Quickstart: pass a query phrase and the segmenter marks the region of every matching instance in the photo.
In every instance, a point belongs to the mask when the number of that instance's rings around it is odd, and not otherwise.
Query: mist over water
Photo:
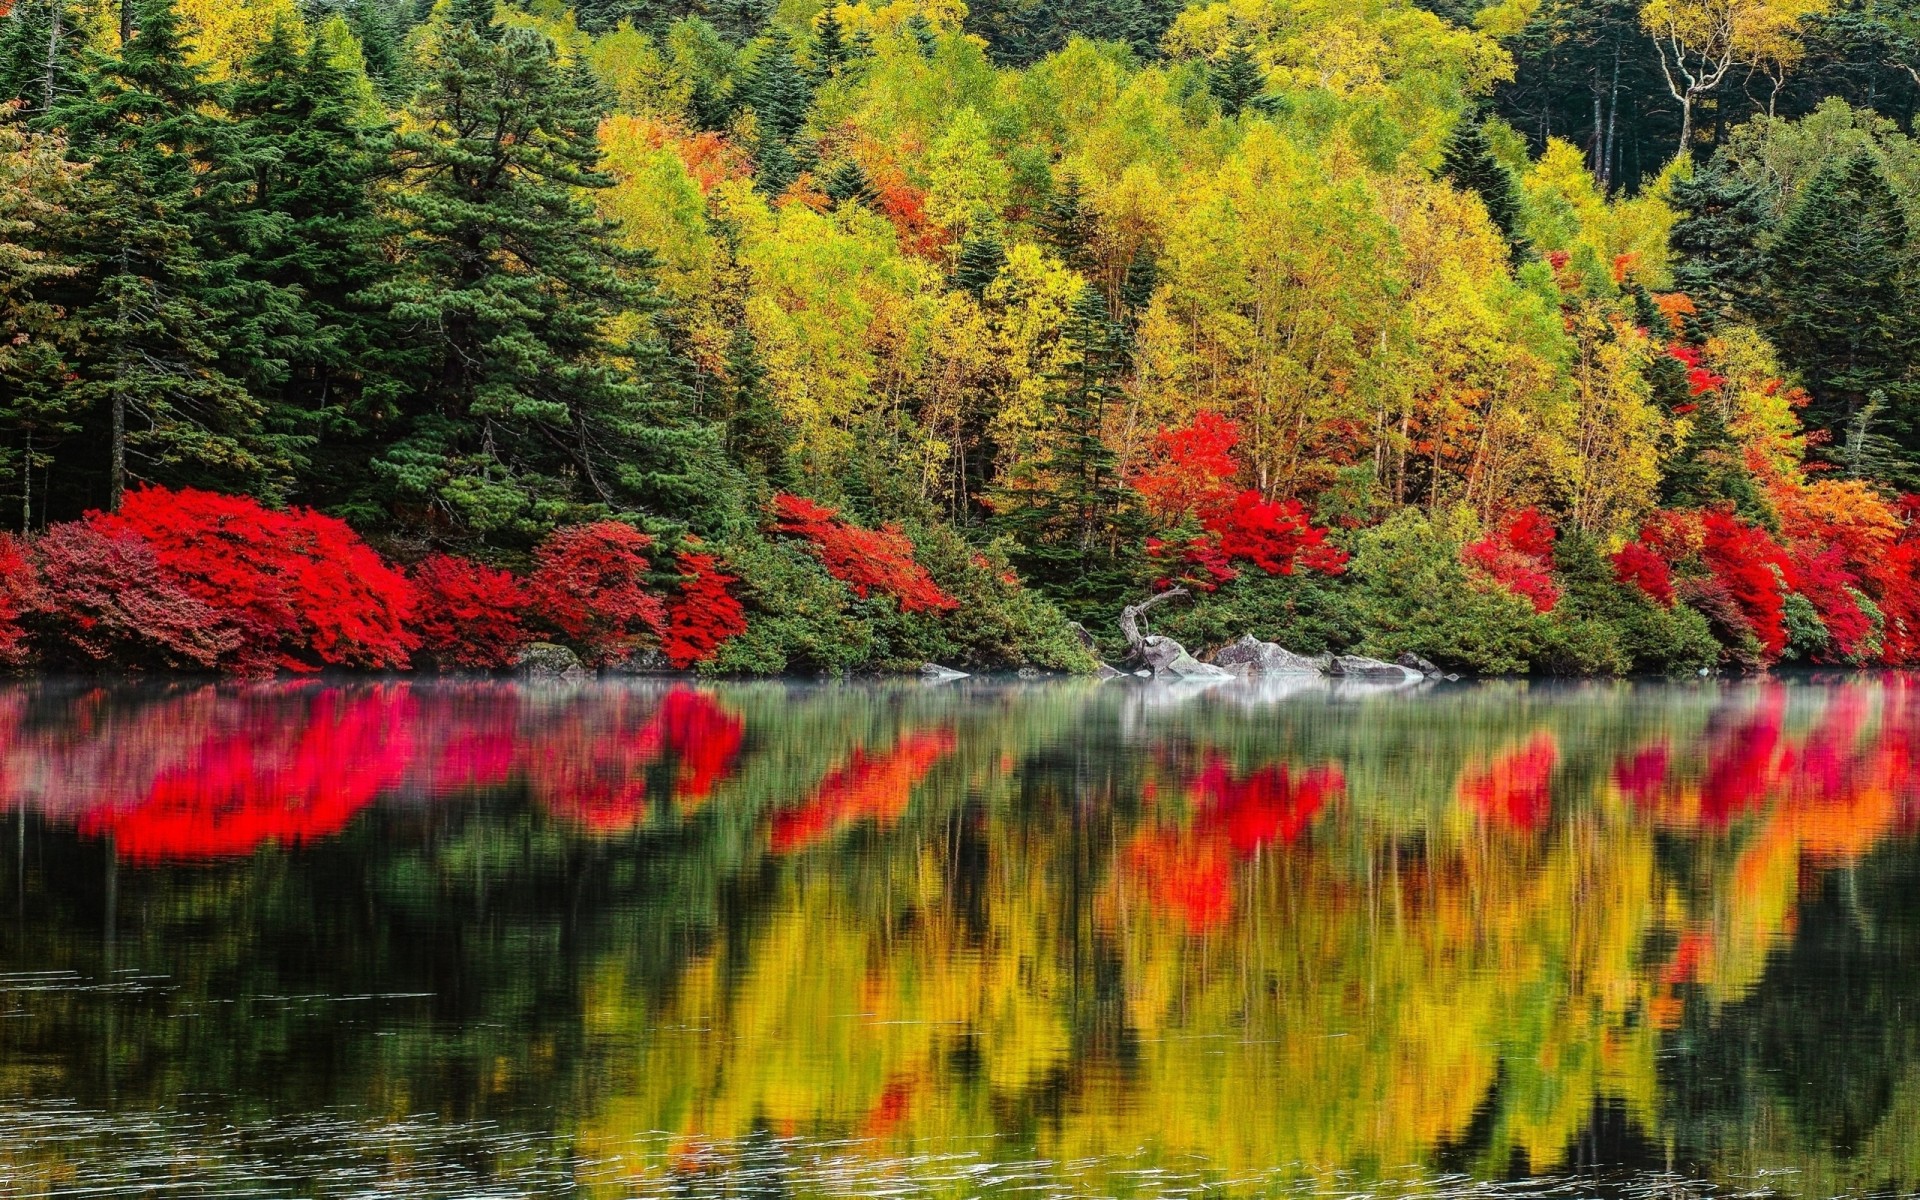
[[[1890,674],[1677,683],[1462,684],[1412,691],[1341,691],[1316,683],[1175,688],[1119,683],[837,685],[327,681],[218,686],[31,683],[0,687],[0,1196],[1434,1195],[1831,1195],[1912,1192],[1920,1175],[1920,678]]]

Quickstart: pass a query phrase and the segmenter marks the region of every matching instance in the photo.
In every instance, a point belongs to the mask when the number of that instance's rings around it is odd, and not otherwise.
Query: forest
[[[1302,653],[1419,654],[1462,672],[1600,674],[1920,662],[1920,313],[1913,220],[1920,215],[1920,11],[1874,0],[1235,0],[579,0],[0,0],[0,666],[237,672],[504,667],[531,641],[562,642],[590,664],[745,674],[1030,666],[1079,672],[1120,654],[1120,607],[1180,585],[1155,627],[1202,654],[1249,632]]]

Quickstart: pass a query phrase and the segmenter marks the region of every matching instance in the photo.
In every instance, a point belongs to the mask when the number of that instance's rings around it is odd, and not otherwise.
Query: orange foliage
[[[775,852],[787,853],[824,842],[845,828],[866,819],[890,826],[906,809],[913,790],[935,766],[953,752],[958,742],[952,729],[940,729],[904,733],[885,754],[870,757],[863,748],[854,751],[845,765],[829,772],[809,796],[798,805],[774,814],[770,840]]]

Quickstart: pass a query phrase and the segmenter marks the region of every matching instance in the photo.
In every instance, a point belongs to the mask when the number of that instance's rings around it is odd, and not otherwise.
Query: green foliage
[[[1679,214],[1670,234],[1670,246],[1675,256],[1674,287],[1687,293],[1701,311],[1718,321],[1734,320],[1738,314],[1752,314],[1762,266],[1761,241],[1768,228],[1767,196],[1760,185],[1742,178],[1717,160],[1674,186],[1672,203]]]
[[[1495,156],[1482,124],[1470,117],[1464,117],[1455,124],[1442,158],[1442,173],[1458,187],[1479,196],[1494,223],[1508,241],[1516,261],[1525,254],[1528,244],[1520,231],[1522,199],[1512,173]]]
[[[1461,538],[1417,510],[1403,509],[1360,537],[1349,569],[1358,584],[1355,609],[1364,633],[1361,652],[1390,659],[1405,652],[1420,654],[1443,666],[1487,673],[1522,673],[1543,650],[1544,623],[1525,599],[1472,581],[1460,560]]]

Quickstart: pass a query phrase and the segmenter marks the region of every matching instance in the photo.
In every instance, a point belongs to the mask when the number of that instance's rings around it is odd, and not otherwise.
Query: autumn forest
[[[760,675],[952,666],[1087,671],[1122,658],[1120,607],[1179,586],[1154,625],[1202,656],[1249,632],[1303,654],[1422,655],[1456,672],[1600,674],[1920,663],[1920,144],[1920,9],[1865,0],[903,0],[0,0],[0,667],[228,671],[506,667],[534,643],[559,643],[588,664]]]

